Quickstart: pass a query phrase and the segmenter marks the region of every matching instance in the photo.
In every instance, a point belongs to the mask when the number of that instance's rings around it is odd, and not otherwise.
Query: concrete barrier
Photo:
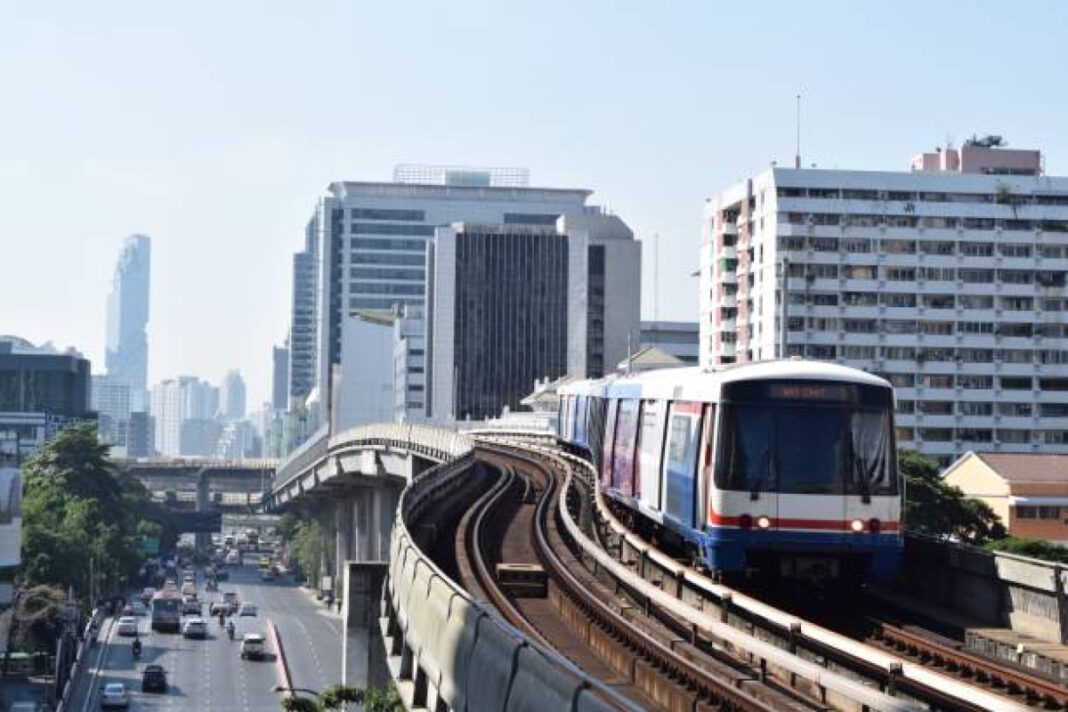
[[[464,484],[465,468],[444,464],[416,476],[401,495],[391,536],[388,578],[383,590],[382,617],[379,622],[387,654],[387,663],[406,708],[468,711],[531,710],[590,711],[638,708],[602,683],[589,677],[555,651],[544,650],[511,627],[490,605],[475,601],[425,555],[409,527],[423,512],[432,512]],[[444,462],[467,455],[474,446],[470,438],[453,433],[430,438],[425,428],[420,434],[421,449]]]
[[[929,537],[909,534],[906,538],[904,583],[911,593],[925,600],[962,612],[991,627],[1002,627],[1052,643],[1068,644],[1068,567],[1054,563],[942,541]]]

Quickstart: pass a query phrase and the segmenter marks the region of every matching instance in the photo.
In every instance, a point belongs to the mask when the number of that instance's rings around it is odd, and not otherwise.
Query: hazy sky
[[[912,154],[978,133],[1002,133],[1013,146],[1043,148],[1050,174],[1068,175],[1068,2],[688,2],[447,0],[420,2],[21,2],[0,0],[0,332],[80,348],[102,372],[105,300],[121,240],[134,231],[153,237],[149,382],[187,372],[218,382],[227,368],[240,368],[248,382],[250,408],[269,395],[270,348],[287,334],[291,260],[316,197],[335,179],[389,180],[394,164],[412,162],[529,167],[534,185],[589,188],[645,240],[644,316],[653,317],[651,237],[660,233],[659,318],[697,319],[697,262],[703,200],[725,186],[794,154],[794,95],[804,93],[802,150],[806,166],[905,170]]]

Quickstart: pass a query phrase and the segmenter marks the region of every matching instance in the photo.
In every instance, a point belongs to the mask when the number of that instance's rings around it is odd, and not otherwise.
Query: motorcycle
[[[134,659],[139,659],[142,649],[142,645],[139,639],[135,639],[131,647],[131,651]]]
[[[232,621],[230,621],[227,626],[227,634],[230,641],[233,641],[235,636],[235,627]]]

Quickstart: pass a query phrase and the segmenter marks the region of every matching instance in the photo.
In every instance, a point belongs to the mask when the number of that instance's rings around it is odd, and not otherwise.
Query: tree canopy
[[[983,544],[991,540],[1004,538],[1006,531],[995,512],[985,502],[966,497],[960,489],[947,483],[939,476],[937,463],[912,450],[900,450],[898,456],[899,469],[905,482],[906,496],[904,519],[907,527],[916,532],[958,540],[966,543]]]
[[[117,589],[124,581],[134,581],[141,564],[140,536],[158,536],[172,542],[176,537],[172,519],[163,506],[152,501],[149,493],[137,479],[117,469],[108,457],[108,447],[98,442],[95,425],[76,425],[63,430],[43,445],[23,466],[23,532],[21,582],[30,585],[57,585],[65,589],[72,585],[80,595],[89,592],[91,567],[100,592]]]

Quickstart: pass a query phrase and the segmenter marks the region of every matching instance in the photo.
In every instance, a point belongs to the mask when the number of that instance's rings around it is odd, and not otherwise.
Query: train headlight
[[[881,524],[880,520],[876,518],[871,518],[868,523],[868,529],[870,533],[875,534],[880,533],[881,529]]]
[[[865,524],[861,519],[856,519],[851,522],[850,526],[852,531],[856,533],[862,533],[865,529]]]
[[[742,529],[751,529],[753,522],[751,515],[747,514],[741,514],[738,519],[738,526]]]
[[[757,520],[757,524],[760,529],[768,529],[771,523],[770,519],[766,516],[760,516]]]

